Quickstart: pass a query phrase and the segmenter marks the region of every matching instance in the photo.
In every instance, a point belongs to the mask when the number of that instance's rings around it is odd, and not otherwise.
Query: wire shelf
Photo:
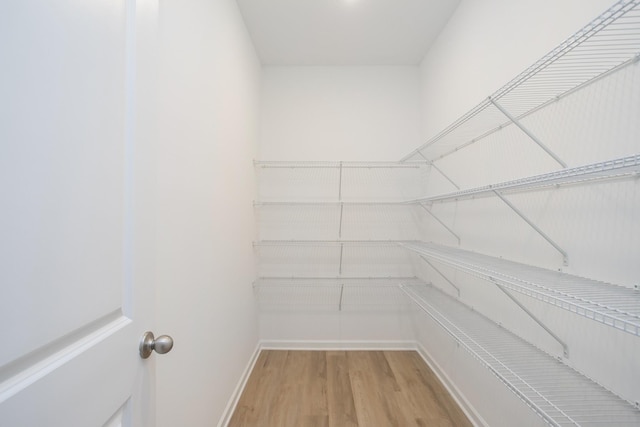
[[[404,243],[404,247],[416,253],[482,279],[497,282],[506,288],[631,334],[640,337],[640,291],[616,285],[554,271],[462,250],[429,243]]]
[[[431,139],[404,157],[401,161],[423,160],[427,158],[431,161],[438,160],[470,145],[512,124],[492,101],[496,101],[514,117],[519,120],[572,93],[640,59],[640,0],[621,0],[553,50]]]
[[[264,240],[255,243],[255,251],[259,276],[276,277],[292,276],[303,277],[351,276],[360,277],[366,276],[379,277],[403,277],[415,275],[411,255],[394,240],[307,240],[278,240],[268,241]]]
[[[411,200],[399,201],[338,201],[334,200],[318,201],[299,201],[289,200],[254,202],[255,207],[277,206],[373,206],[394,206],[430,202],[458,200],[491,193],[495,191],[510,192],[526,191],[555,186],[577,184],[594,181],[614,179],[638,175],[640,171],[640,154],[576,167],[485,186]]]
[[[418,203],[457,200],[499,191],[512,192],[538,189],[546,187],[582,183],[597,180],[602,180],[620,178],[640,173],[640,155],[636,155],[577,167],[510,181],[486,186],[413,200],[407,203]]]
[[[401,290],[441,327],[458,342],[476,359],[485,366],[513,392],[552,426],[623,426],[640,425],[640,410],[555,358],[545,353],[456,300],[431,286],[423,285],[401,285]]]
[[[343,245],[356,246],[396,246],[414,242],[416,241],[384,240],[262,240],[260,241],[254,242],[254,247],[283,246],[308,246],[312,247],[323,246],[339,246]]]
[[[368,203],[364,202],[346,203],[335,203],[281,201],[255,204],[255,213],[259,226],[259,240],[281,239],[302,240],[330,240],[334,239],[351,240],[365,239],[382,240],[420,240],[424,233],[420,226],[425,214],[420,206],[401,203]]]
[[[365,310],[372,309],[378,310],[407,308],[408,301],[397,285],[404,283],[416,284],[421,282],[415,277],[262,277],[254,282],[254,292],[260,304],[263,308],[311,310],[315,309],[325,311]]]
[[[277,168],[306,169],[364,169],[418,169],[428,164],[427,162],[423,161],[399,162],[376,162],[354,161],[339,161],[335,162],[313,161],[254,161],[254,166],[265,169],[270,168],[279,169]]]
[[[258,201],[254,202],[254,207],[283,206],[334,206],[338,207],[342,205],[347,206],[370,206],[374,207],[383,206],[402,206],[408,203],[405,201],[337,201],[333,200],[321,201],[305,201],[283,200],[278,201],[263,201],[265,202]]]
[[[424,179],[428,170],[426,162],[401,163],[397,162],[284,162],[275,161],[271,162],[255,162],[258,179],[259,202],[304,202],[319,203],[330,202],[361,203],[399,202],[424,195]]]

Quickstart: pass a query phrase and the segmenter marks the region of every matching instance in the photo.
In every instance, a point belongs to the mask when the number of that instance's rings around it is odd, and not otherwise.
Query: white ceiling
[[[237,0],[246,24],[262,62],[266,65],[415,65],[419,63],[461,0]]]

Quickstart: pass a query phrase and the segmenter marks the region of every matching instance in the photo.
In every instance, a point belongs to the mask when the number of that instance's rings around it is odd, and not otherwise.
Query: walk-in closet
[[[640,426],[640,0],[174,0],[10,1],[0,8],[0,103],[0,191],[2,195],[0,327],[0,426],[258,427],[515,426]]]
[[[638,405],[640,306],[638,247],[640,232],[638,191],[640,119],[639,53],[640,7],[633,2],[618,2],[502,85],[426,141],[394,161],[254,161],[259,192],[255,206],[259,237],[255,244],[258,277],[254,284],[260,311],[262,344],[279,348],[416,347],[480,425],[639,425]],[[361,158],[370,154],[364,142]]]

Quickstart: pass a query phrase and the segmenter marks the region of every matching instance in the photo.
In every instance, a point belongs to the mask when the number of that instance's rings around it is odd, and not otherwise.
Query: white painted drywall
[[[157,194],[157,278],[158,332],[172,335],[176,343],[172,352],[156,359],[158,377],[157,426],[213,426],[217,424],[257,345],[258,325],[251,284],[254,278],[252,242],[255,236],[252,202],[255,188],[252,160],[255,156],[260,74],[260,65],[234,0],[189,0],[176,2],[160,2],[157,84]]]
[[[421,63],[422,87],[422,121],[425,140],[434,135],[551,50],[613,4],[614,0],[543,0],[534,2],[502,0],[463,0],[450,20]]]
[[[419,67],[268,67],[264,67],[259,155],[259,160],[351,161],[374,160],[387,161],[397,158],[420,142],[419,106],[420,84]],[[342,312],[338,310],[338,293],[332,300],[336,305],[319,311],[313,296],[307,295],[306,304],[299,308],[292,304],[303,290],[295,289],[290,299],[283,294],[282,307],[274,307],[261,297],[260,337],[271,344],[280,343],[301,347],[370,346],[374,343],[390,346],[401,346],[413,337],[407,314],[398,308],[381,310],[369,309],[365,306],[349,307],[346,299]],[[402,179],[421,177],[420,171],[345,169],[340,180],[337,169],[257,169],[260,200],[337,201],[340,181],[344,200],[391,199],[417,197],[419,178],[411,185],[402,185]],[[337,207],[301,207],[281,206],[256,208],[261,239],[336,240],[339,236]],[[257,247],[259,275],[280,277],[301,276],[339,276],[339,247]],[[345,207],[341,239],[391,239],[410,238],[400,223],[411,218],[411,210],[395,211],[365,207]],[[344,252],[342,276],[413,276],[410,259],[398,260],[398,248],[347,247]]]
[[[263,75],[259,160],[350,161],[374,160],[385,161],[397,158],[420,142],[420,77],[418,67],[278,67],[266,66]],[[285,342],[299,346],[321,346],[327,343],[361,346],[363,341],[383,343],[406,342],[412,335],[406,314],[395,310],[384,312],[359,308],[339,311],[337,305],[325,312],[293,310],[289,298],[283,310],[261,307],[260,338],[270,342]],[[337,215],[334,208],[256,208],[261,239],[338,239]],[[338,200],[338,170],[289,170],[257,169],[261,200]],[[260,248],[255,249],[260,265],[259,274],[267,276],[337,276],[339,268],[338,248]],[[403,192],[413,194],[416,186],[403,186],[398,183],[404,172],[397,170],[360,170],[344,170],[342,179],[344,200],[395,199]],[[347,208],[344,213],[342,239],[397,239],[405,230],[380,220],[385,218],[406,219],[411,212],[376,211],[377,217],[371,217],[371,208]],[[371,248],[346,248],[343,276],[412,275],[412,264],[403,261],[394,266],[389,253]],[[367,221],[378,225],[376,234],[362,228]]]
[[[467,249],[628,286],[637,283],[640,267],[632,257],[640,243],[640,230],[636,219],[640,206],[640,192],[637,179],[513,195],[508,198],[569,253],[569,266],[563,266],[561,256],[496,197],[433,205],[433,211],[461,236],[461,247]],[[514,2],[495,0],[484,2],[464,0],[422,63],[422,122],[425,141],[507,82],[611,5],[613,1]],[[630,118],[640,115],[640,68],[637,63],[527,118],[523,122],[572,167],[639,153],[640,124]],[[640,372],[634,364],[640,351],[637,338],[520,296],[522,302],[568,343],[570,354],[568,363],[630,401],[640,399]],[[510,127],[436,163],[464,189],[559,169],[557,165],[516,128]],[[491,285],[442,266],[443,271],[461,287],[461,300],[553,354],[559,354],[559,346]],[[452,364],[435,350],[449,340],[418,330],[419,340],[453,379],[455,371],[467,368],[462,359],[459,365]],[[491,426],[505,421],[505,412],[479,399],[477,408]],[[432,222],[427,229],[432,241],[454,246],[458,243],[439,224]],[[436,171],[431,172],[428,191],[433,195],[454,190]],[[460,390],[472,390],[477,386],[467,377],[454,377]],[[447,292],[447,285],[434,272],[427,269],[423,274]]]
[[[341,160],[345,161],[364,160],[387,160],[397,158],[420,143],[421,131],[419,116],[420,100],[420,76],[417,67],[264,67],[259,155],[260,160]]]
[[[333,203],[328,205],[259,204],[255,209],[260,239],[267,242],[254,248],[258,263],[258,276],[265,278],[297,278],[297,280],[273,279],[261,281],[257,295],[260,302],[260,338],[271,345],[325,348],[356,348],[381,346],[406,348],[406,343],[412,341],[413,335],[406,309],[407,304],[397,289],[392,287],[399,281],[373,281],[365,278],[411,277],[415,275],[411,257],[406,251],[394,244],[379,245],[353,244],[279,245],[269,244],[270,240],[318,241],[397,240],[417,239],[419,232],[415,219],[420,214],[415,207],[407,205],[358,205]],[[256,168],[259,186],[259,201],[339,201],[339,193],[344,201],[382,200],[400,200],[419,197],[426,167],[384,169],[380,168],[340,168],[269,168],[262,165]],[[317,277],[336,279],[322,282]],[[355,277],[365,280],[348,280]]]

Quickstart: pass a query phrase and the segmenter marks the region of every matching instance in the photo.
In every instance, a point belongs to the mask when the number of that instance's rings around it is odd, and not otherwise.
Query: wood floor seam
[[[466,427],[472,424],[435,375],[415,351],[321,351],[263,350],[260,354],[227,427],[425,427]]]

